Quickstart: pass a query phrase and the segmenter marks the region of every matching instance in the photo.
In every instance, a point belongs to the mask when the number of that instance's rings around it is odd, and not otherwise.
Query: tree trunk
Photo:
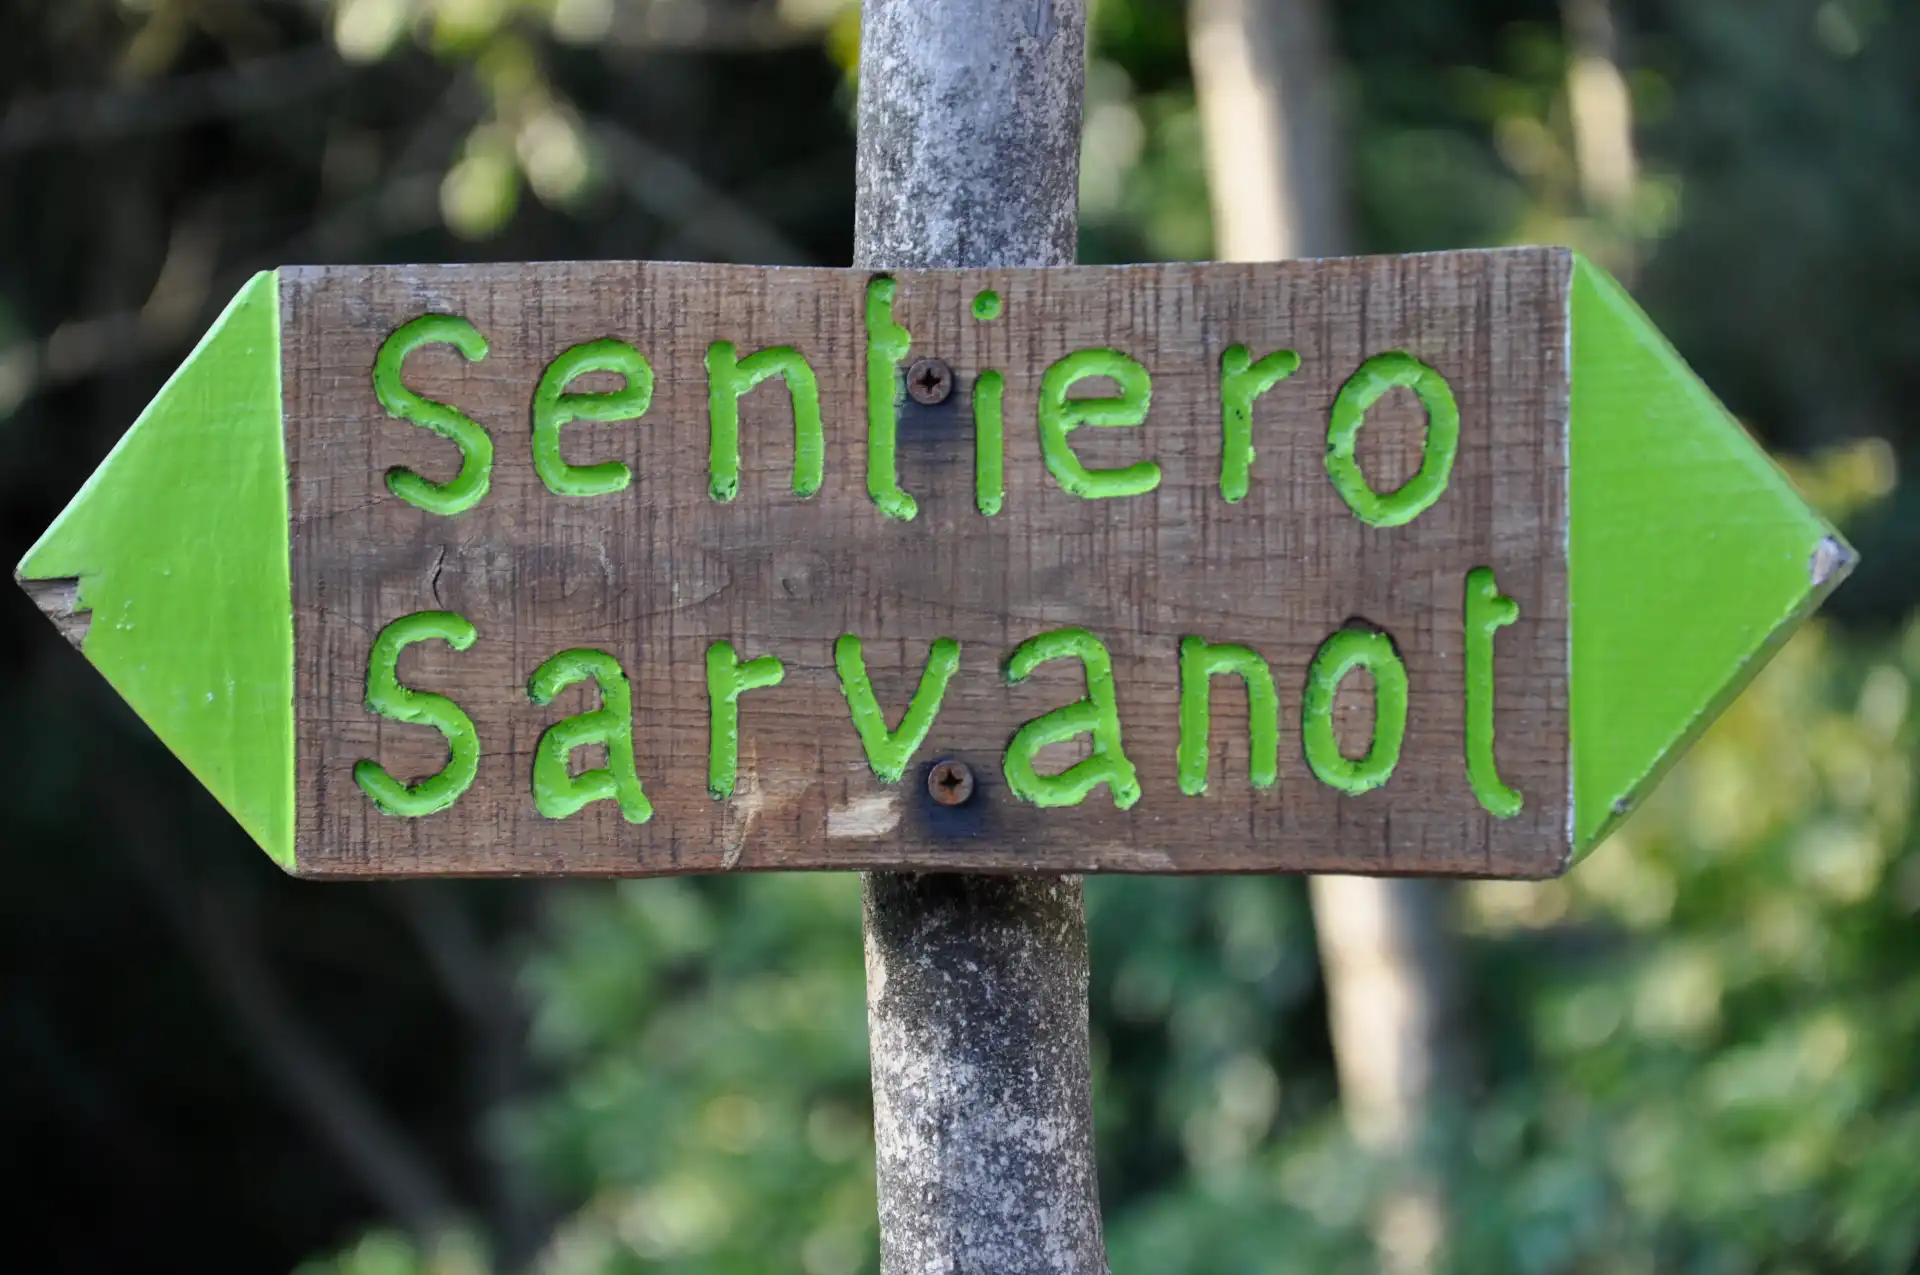
[[[1190,48],[1206,143],[1219,258],[1248,261],[1336,255],[1352,248],[1329,12],[1320,0],[1192,0]],[[1444,920],[1444,893],[1437,882],[1321,876],[1310,882],[1345,1117],[1357,1141],[1380,1155],[1414,1165],[1426,1139],[1434,1097],[1447,1086],[1457,1052],[1452,1029],[1457,960]],[[1432,1269],[1445,1234],[1445,1212],[1436,1180],[1416,1170],[1388,1196],[1375,1222],[1375,1239],[1384,1270],[1411,1273]]]
[[[864,883],[869,1023],[875,1110],[882,1272],[891,1275],[1107,1275],[1094,1158],[1087,1008],[1088,956],[1080,879],[874,873]],[[1074,260],[1085,35],[1085,0],[864,0],[859,95],[855,263],[870,268],[1060,265]]]
[[[1581,197],[1590,211],[1615,215],[1627,209],[1637,187],[1639,164],[1633,136],[1633,118],[1630,92],[1618,65],[1618,42],[1610,0],[1561,0],[1563,24],[1569,51],[1567,93]]]
[[[1384,1271],[1414,1275],[1434,1269],[1447,1231],[1445,1203],[1438,1179],[1426,1165],[1436,1101],[1458,1088],[1457,955],[1446,920],[1446,886],[1435,880],[1323,876],[1310,879],[1313,912],[1322,962],[1344,1116],[1356,1142],[1405,1171],[1375,1215],[1374,1237]]]
[[[1320,0],[1191,0],[1190,53],[1203,129],[1219,259],[1256,261],[1339,255],[1350,250],[1343,139],[1337,124],[1338,94],[1328,15]]]

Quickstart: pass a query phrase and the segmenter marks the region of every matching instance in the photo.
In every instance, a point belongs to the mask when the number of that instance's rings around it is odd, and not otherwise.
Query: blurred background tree
[[[1262,35],[1288,10],[1319,9],[1321,41],[1283,46],[1309,89],[1275,119],[1337,140],[1294,197],[1337,210],[1337,247],[1384,252],[1542,240],[1575,242],[1626,274],[1680,348],[1856,539],[1867,559],[1823,626],[1798,639],[1625,830],[1563,882],[1453,889],[1435,910],[1457,947],[1457,1009],[1435,1049],[1472,1044],[1473,1062],[1423,1112],[1418,1163],[1445,1188],[1446,1227],[1428,1268],[1468,1272],[1914,1272],[1920,1264],[1920,869],[1912,807],[1920,630],[1913,622],[1920,486],[1900,482],[1920,444],[1920,161],[1920,6],[1874,0],[1238,0]],[[0,756],[12,781],[0,923],[0,1109],[13,1266],[56,1273],[161,1264],[312,1275],[480,1275],[487,1272],[861,1275],[876,1268],[857,882],[836,876],[583,884],[467,883],[310,887],[282,879],[34,611],[18,594],[0,602]],[[856,9],[843,0],[28,0],[0,11],[0,546],[17,559],[252,270],[286,262],[648,257],[841,264],[850,242]],[[1091,881],[1102,1179],[1115,1270],[1167,1275],[1378,1270],[1414,1153],[1349,1132],[1308,892],[1294,879]],[[1199,33],[1224,0],[1102,0],[1095,13],[1083,174],[1083,260],[1197,258],[1231,249],[1226,186]]]

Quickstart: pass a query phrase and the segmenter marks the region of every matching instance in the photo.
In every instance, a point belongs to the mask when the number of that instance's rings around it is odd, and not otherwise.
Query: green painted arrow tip
[[[1681,359],[1617,282],[1577,254],[1573,259],[1569,584],[1572,648],[1571,698],[1574,848],[1576,857],[1587,853],[1618,823],[1851,568],[1856,556],[1843,539],[1798,496],[1787,479]]]
[[[277,273],[264,271],[248,283],[16,570],[23,585],[116,689],[282,868],[293,870],[292,632],[288,548],[288,495],[282,424]]]

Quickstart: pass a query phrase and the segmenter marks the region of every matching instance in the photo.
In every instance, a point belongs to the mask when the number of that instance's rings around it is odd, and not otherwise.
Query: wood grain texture
[[[886,519],[866,496],[865,272],[651,264],[285,269],[281,279],[295,653],[297,870],[306,875],[618,874],[808,868],[1198,872],[1268,870],[1540,876],[1560,871],[1569,855],[1567,481],[1569,255],[1531,249],[1289,264],[899,272],[895,317],[913,332],[913,355],[949,359],[962,388],[939,407],[901,406],[900,478],[921,509],[910,524]],[[1461,445],[1446,495],[1408,526],[1377,530],[1349,513],[1325,474],[1326,418],[1338,389],[1370,355],[1410,351],[1445,374],[1461,408]],[[1067,624],[1091,629],[1112,652],[1126,750],[1139,771],[1142,800],[1121,812],[1103,787],[1076,808],[1044,810],[1016,801],[1001,776],[1002,752],[1017,726],[1083,694],[1078,664],[1063,660],[1010,687],[999,666],[1024,638]],[[1371,794],[1344,797],[1316,781],[1303,761],[1299,725],[1306,669],[1320,643],[1352,618],[1387,630],[1404,658],[1412,688],[1405,749],[1390,783]],[[578,645],[612,652],[632,678],[638,770],[655,815],[638,826],[601,801],[562,821],[542,818],[531,800],[532,750],[546,725],[599,703],[589,685],[537,708],[524,687],[542,660]],[[479,630],[472,648],[409,647],[400,681],[452,697],[474,718],[483,746],[478,780],[450,809],[417,820],[380,814],[351,777],[363,757],[413,780],[445,764],[440,734],[378,718],[363,707],[370,643],[388,621],[430,608],[458,611]],[[567,425],[564,450],[577,464],[618,457],[636,471],[618,494],[566,499],[544,489],[530,459],[530,400],[544,367],[567,346],[612,335],[636,345],[653,364],[653,405],[638,422]],[[1043,464],[1035,423],[1040,374],[1063,354],[1095,346],[1131,353],[1153,372],[1152,414],[1141,428],[1078,431],[1072,442],[1089,466],[1158,460],[1162,484],[1148,496],[1089,501],[1060,490]],[[383,474],[397,464],[443,481],[458,467],[453,446],[379,408],[369,377],[376,349],[397,326],[427,311],[466,316],[491,342],[483,362],[434,346],[407,361],[407,383],[481,421],[497,448],[490,492],[475,510],[447,519],[390,495]],[[706,347],[720,338],[750,351],[791,343],[818,373],[826,428],[825,484],[810,500],[791,494],[793,424],[787,393],[772,380],[741,400],[741,494],[729,505],[709,498]],[[1268,792],[1248,786],[1244,696],[1229,678],[1215,684],[1210,789],[1185,797],[1175,779],[1180,638],[1250,644],[1272,664],[1281,696],[1280,784]],[[935,637],[957,638],[962,660],[926,745],[900,785],[882,785],[868,767],[833,668],[834,639],[857,633],[882,707],[898,721]],[[1517,818],[1497,821],[1476,803],[1465,773],[1462,621],[1466,575],[1490,566],[1521,617],[1497,637],[1495,724],[1501,776],[1526,798]],[[742,697],[739,789],[724,803],[707,795],[706,646],[721,638],[786,663],[784,684]],[[1231,506],[1219,494],[1221,350],[1297,350],[1301,370],[1257,403],[1251,495]],[[987,367],[1006,373],[1006,502],[992,519],[975,510],[969,387]],[[1382,491],[1414,471],[1421,414],[1399,391],[1374,410],[1359,457]],[[944,756],[970,763],[978,789],[965,807],[940,807],[925,796],[925,768]],[[989,286],[1004,298],[1003,318],[978,322],[969,303]]]

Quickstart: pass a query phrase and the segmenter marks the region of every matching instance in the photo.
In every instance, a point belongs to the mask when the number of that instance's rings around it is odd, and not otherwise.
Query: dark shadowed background
[[[1920,16],[1911,0],[1251,0],[1099,0],[1088,81],[1081,258],[1089,262],[1571,241],[1625,277],[1683,352],[1857,542],[1866,564],[1623,833],[1561,883],[1464,885],[1427,895],[1444,942],[1383,946],[1384,987],[1441,1007],[1429,1083],[1385,1115],[1361,1102],[1371,1059],[1337,1051],[1323,966],[1307,889],[1294,879],[1093,881],[1095,1087],[1110,1245],[1121,1275],[1253,1275],[1258,1272],[1912,1272],[1920,1269],[1920,877],[1913,810],[1920,487],[1903,483],[1920,451]],[[0,1226],[14,1271],[295,1271],[313,1275],[478,1275],[482,1272],[860,1275],[877,1269],[857,879],[837,876],[571,884],[300,885],[280,875],[19,592],[0,589],[0,845]],[[857,6],[830,0],[17,0],[0,8],[0,556],[17,561],[251,272],[277,264],[619,257],[845,264],[850,250]],[[1293,156],[1264,196],[1297,213],[1290,239],[1231,229],[1259,140],[1225,134],[1278,100]]]

